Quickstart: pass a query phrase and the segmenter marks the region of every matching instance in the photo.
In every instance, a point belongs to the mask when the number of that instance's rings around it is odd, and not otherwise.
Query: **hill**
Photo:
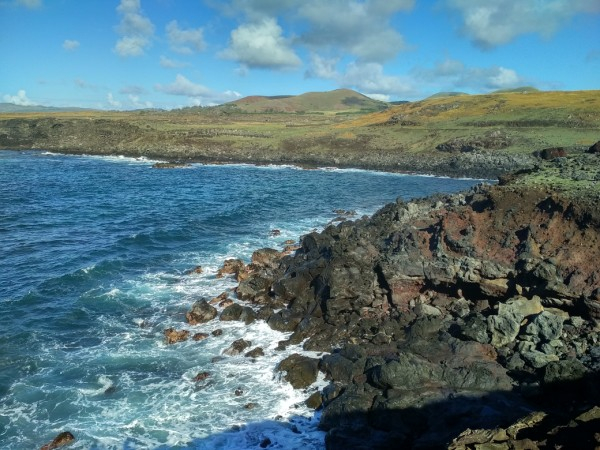
[[[327,92],[310,92],[299,95],[263,96],[250,96],[216,107],[217,108],[234,109],[238,112],[251,113],[364,113],[384,110],[388,107],[387,103],[375,100],[349,89],[340,89]]]
[[[306,166],[335,166],[487,178],[493,178],[505,172],[534,166],[543,155],[580,153],[600,139],[600,91],[501,93],[439,97],[398,105],[376,102],[352,91],[339,90],[326,93],[310,93],[297,96],[257,97],[245,98],[241,103],[194,110],[114,112],[106,111],[46,113],[0,113],[0,149],[44,149],[63,152],[143,156],[168,160],[229,163],[294,164]],[[387,109],[373,113],[364,113],[365,108],[375,106]]]

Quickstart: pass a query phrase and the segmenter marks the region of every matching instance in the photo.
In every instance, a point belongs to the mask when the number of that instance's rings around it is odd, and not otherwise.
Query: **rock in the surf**
[[[40,450],[53,450],[67,445],[75,441],[75,438],[73,434],[67,431],[66,432],[62,432],[55,437],[51,442],[42,446]]]
[[[190,332],[187,330],[175,330],[174,328],[170,328],[163,331],[166,339],[166,344],[173,344],[187,340],[189,336]]]
[[[217,316],[217,309],[208,303],[206,299],[197,300],[193,305],[191,309],[186,315],[187,322],[191,325],[195,325],[208,322],[213,319]]]

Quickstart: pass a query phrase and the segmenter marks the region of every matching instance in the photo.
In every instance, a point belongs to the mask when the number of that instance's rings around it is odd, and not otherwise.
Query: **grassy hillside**
[[[321,113],[325,114],[338,113],[363,113],[384,110],[388,105],[384,102],[377,101],[354,91],[346,89],[339,89],[334,91],[324,92],[312,92],[294,96],[250,96],[215,108],[230,109],[235,108],[238,112],[255,113]]]
[[[166,159],[230,162],[287,163],[313,165],[365,167],[379,169],[491,177],[508,170],[531,166],[537,160],[533,152],[552,147],[565,147],[567,152],[580,152],[600,139],[600,91],[503,93],[439,97],[398,105],[385,104],[387,109],[374,113],[360,113],[361,109],[381,104],[351,91],[340,90],[322,94],[310,93],[297,96],[261,97],[247,98],[245,107],[228,105],[220,107],[167,111],[30,113],[0,114],[0,148],[42,148],[61,152],[141,155]],[[287,112],[276,113],[273,104]]]

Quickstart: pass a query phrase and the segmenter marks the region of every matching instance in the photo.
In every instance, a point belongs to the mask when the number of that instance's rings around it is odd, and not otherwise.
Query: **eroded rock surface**
[[[371,218],[343,222],[303,237],[296,254],[277,257],[273,251],[260,256],[260,263],[238,287],[238,296],[263,307],[257,314],[276,329],[293,333],[280,346],[303,343],[305,349],[329,352],[317,364],[332,384],[321,393],[323,409],[321,428],[327,431],[327,448],[443,448],[466,429],[493,429],[511,424],[537,407],[546,409],[577,408],[577,399],[585,399],[587,407],[599,400],[600,341],[597,322],[600,316],[600,233],[600,213],[591,195],[576,197],[534,183],[523,187],[508,177],[498,186],[479,186],[466,193],[408,202],[399,200],[382,208]],[[580,163],[559,158],[553,161],[562,173],[576,173]],[[302,363],[285,362],[288,379],[306,371]],[[555,395],[559,385],[568,396]]]

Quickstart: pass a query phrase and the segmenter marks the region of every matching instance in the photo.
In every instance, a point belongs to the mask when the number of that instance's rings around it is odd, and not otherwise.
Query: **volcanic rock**
[[[53,450],[67,445],[75,441],[75,438],[73,434],[67,431],[66,432],[62,432],[55,437],[51,442],[43,446],[42,446],[40,450]]]
[[[166,344],[174,344],[180,342],[186,341],[189,337],[190,332],[187,330],[177,330],[170,328],[163,331],[166,339]]]
[[[240,354],[246,349],[251,346],[251,342],[240,338],[232,343],[228,348],[223,351],[223,355],[235,356]]]
[[[205,323],[213,319],[217,316],[217,310],[212,306],[208,303],[206,299],[202,299],[195,302],[192,307],[190,311],[186,313],[186,317],[187,321],[190,325],[195,325]]]
[[[281,372],[286,372],[284,379],[289,382],[296,389],[306,388],[317,380],[319,360],[298,354],[293,354],[288,357],[279,363],[277,370]]]

